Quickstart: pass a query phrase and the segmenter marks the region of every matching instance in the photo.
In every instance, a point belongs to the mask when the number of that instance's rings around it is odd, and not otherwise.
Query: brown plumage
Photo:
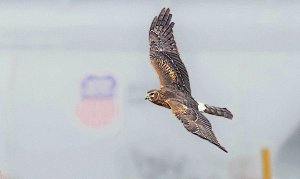
[[[161,12],[158,17],[155,17],[151,25],[149,33],[150,53],[150,60],[158,75],[162,87],[163,86],[172,86],[184,92],[191,93],[189,79],[187,71],[183,63],[180,58],[174,38],[172,29],[174,25],[174,21],[170,23],[172,15],[169,10],[164,8]]]
[[[202,112],[225,117],[230,119],[233,117],[230,111],[225,108],[220,108],[207,105],[204,106],[205,110],[199,111],[198,107],[199,103],[192,98],[188,73],[179,55],[173,33],[174,22],[171,22],[172,14],[170,14],[170,10],[163,8],[158,17],[156,16],[153,20],[149,32],[150,54],[150,61],[158,76],[160,83],[160,88],[148,91],[146,97],[150,101],[160,106],[171,109],[175,116],[182,122],[184,127],[190,132],[208,141],[217,146],[224,151],[227,152],[225,148],[220,145],[212,130],[212,126],[206,117],[202,113]]]

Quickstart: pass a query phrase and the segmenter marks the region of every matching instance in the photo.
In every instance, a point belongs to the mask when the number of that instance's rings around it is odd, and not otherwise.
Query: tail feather
[[[211,106],[207,104],[204,104],[205,108],[205,110],[203,112],[214,115],[219,116],[226,117],[224,118],[232,119],[233,117],[232,113],[226,108],[223,108]]]

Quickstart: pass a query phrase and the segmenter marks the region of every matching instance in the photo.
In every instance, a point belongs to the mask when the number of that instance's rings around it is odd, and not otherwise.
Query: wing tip
[[[150,31],[155,29],[157,26],[161,26],[165,31],[168,27],[168,29],[172,29],[175,23],[173,22],[171,22],[172,16],[172,14],[170,14],[170,8],[165,8],[165,7],[160,11],[159,15],[154,17],[151,24],[150,29]]]
[[[227,153],[229,152],[225,149],[226,148],[221,145],[221,143],[220,145],[218,141],[214,142],[210,141],[210,142],[222,150],[226,153]]]
[[[171,20],[172,14],[170,14],[170,8],[166,8],[164,7],[159,14],[158,17],[157,25],[164,26],[168,26]]]
[[[222,146],[220,146],[218,147],[226,153],[228,153],[228,151]]]
[[[152,21],[150,28],[150,30],[153,30],[156,25],[157,21],[157,18],[159,17],[155,16]]]
[[[160,15],[163,11],[164,12],[170,11],[170,8],[166,7],[168,8],[164,7],[163,7],[160,13]]]
[[[226,113],[224,117],[229,119],[232,120],[233,118],[233,114],[226,108],[222,108],[224,109]]]

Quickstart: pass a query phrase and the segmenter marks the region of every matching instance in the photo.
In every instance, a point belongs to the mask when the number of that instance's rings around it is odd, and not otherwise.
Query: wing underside
[[[170,10],[164,8],[159,15],[154,18],[150,28],[149,34],[150,52],[150,61],[157,73],[161,84],[161,86],[170,86],[187,93],[191,93],[189,79],[187,71],[181,59],[180,58],[174,38],[173,31],[174,22],[171,22],[172,14],[170,14]]]
[[[168,103],[176,117],[181,121],[186,129],[190,132],[206,140],[215,145],[225,152],[227,153],[227,150],[222,146],[220,144],[217,139],[212,130],[212,127],[208,119],[197,110],[186,106],[179,101],[175,99],[171,99],[166,103]]]

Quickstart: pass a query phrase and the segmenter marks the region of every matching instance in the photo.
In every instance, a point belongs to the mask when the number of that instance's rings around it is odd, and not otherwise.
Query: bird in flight
[[[151,102],[160,106],[171,109],[174,115],[182,122],[184,127],[190,132],[212,143],[227,153],[227,150],[222,146],[221,146],[213,132],[211,124],[203,114],[204,113],[220,116],[230,119],[234,118],[233,117],[232,113],[225,108],[216,107],[198,102],[192,97],[188,73],[179,55],[173,33],[174,22],[171,22],[172,14],[170,14],[170,9],[163,8],[158,16],[155,17],[152,22],[149,33],[150,53],[150,61],[158,76],[160,83],[160,88],[148,91],[145,98]]]

